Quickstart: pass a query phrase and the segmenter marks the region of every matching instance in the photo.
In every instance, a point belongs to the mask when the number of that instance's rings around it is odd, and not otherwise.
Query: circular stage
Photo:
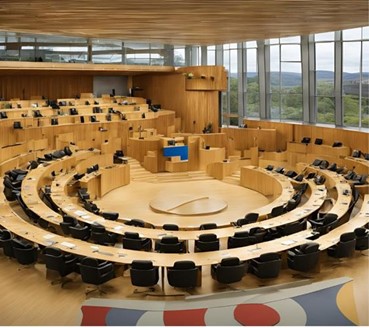
[[[171,195],[166,196],[162,195],[152,200],[150,204],[151,209],[157,212],[167,213],[179,215],[184,216],[199,215],[203,215],[208,214],[217,213],[223,210],[227,207],[227,203],[225,201],[206,196],[198,196],[190,195],[180,194],[175,196]]]

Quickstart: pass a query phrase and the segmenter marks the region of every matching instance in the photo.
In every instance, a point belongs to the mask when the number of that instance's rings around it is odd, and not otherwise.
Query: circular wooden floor
[[[197,197],[190,194],[177,194],[175,195],[169,194],[167,195],[163,195],[154,199],[150,202],[150,206],[154,211],[185,216],[198,215],[211,214],[223,211],[227,207],[227,203],[221,199],[217,199],[207,196],[201,196]]]
[[[133,218],[140,219],[159,227],[166,223],[172,223],[184,228],[198,228],[201,224],[215,222],[218,226],[227,225],[239,218],[244,217],[246,213],[266,205],[271,201],[268,198],[257,192],[232,183],[228,183],[213,179],[200,181],[181,181],[175,182],[157,183],[138,181],[133,181],[128,185],[116,189],[108,193],[101,199],[94,201],[98,206],[102,210],[119,212],[121,218]],[[175,213],[154,212],[149,203],[158,198],[165,198],[169,195],[174,199],[179,195],[190,195],[191,199],[200,198],[205,196],[214,199],[222,200],[227,206],[219,212],[215,212],[206,214],[197,214],[185,216]],[[173,207],[177,205],[173,203]]]

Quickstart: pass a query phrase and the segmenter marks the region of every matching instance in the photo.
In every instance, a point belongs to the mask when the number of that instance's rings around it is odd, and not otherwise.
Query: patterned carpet
[[[241,291],[236,291],[189,297],[182,301],[142,301],[103,299],[88,299],[81,306],[82,317],[81,326],[213,326],[342,326],[350,326],[359,325],[354,298],[351,278],[343,277],[335,279],[313,283],[306,281]]]

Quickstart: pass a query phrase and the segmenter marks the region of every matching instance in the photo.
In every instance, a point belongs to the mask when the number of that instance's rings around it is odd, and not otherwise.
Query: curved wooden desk
[[[337,198],[335,203],[329,212],[337,214],[339,218],[345,215],[349,208],[352,197],[351,186],[347,182],[342,175],[340,175],[335,172],[308,165],[309,164],[299,164],[308,172],[312,172],[320,174],[325,176],[326,180],[325,184],[328,189],[334,188],[337,192]],[[347,190],[349,193],[345,194]]]
[[[281,205],[286,204],[293,194],[294,190],[290,180],[282,174],[277,173],[273,171],[269,171],[263,168],[254,166],[245,166],[240,168],[240,185],[261,193],[266,196],[272,197],[274,200],[266,206],[256,209],[253,212],[259,213],[259,220],[265,219],[267,215],[271,213],[272,208]]]
[[[345,166],[349,169],[354,171],[359,174],[365,174],[369,175],[369,160],[366,160],[361,158],[357,158],[349,156],[348,156],[344,158],[344,160]]]
[[[329,233],[322,236],[314,241],[320,243],[320,250],[324,250],[334,245],[339,241],[340,237],[343,233],[349,232],[353,232],[357,228],[363,226],[369,222],[369,194],[365,194],[362,205],[359,212],[347,222],[336,228],[330,231]]]
[[[161,229],[153,229],[128,226],[120,222],[106,220],[102,217],[86,211],[81,205],[73,203],[71,199],[66,194],[67,185],[73,176],[73,173],[67,173],[69,174],[57,176],[53,182],[51,189],[52,191],[51,196],[54,202],[66,213],[76,218],[80,221],[90,224],[96,222],[105,226],[108,231],[121,235],[128,231],[138,233],[143,237],[147,237],[156,240],[160,239],[164,236],[176,236],[181,240],[194,240],[198,239],[199,235],[205,232],[201,230],[192,230],[168,231]],[[222,228],[207,230],[206,233],[214,233],[220,238],[227,238],[234,235],[235,231],[247,231],[253,227],[259,227],[270,228],[297,221],[308,216],[319,208],[324,201],[326,194],[326,190],[324,186],[317,186],[311,181],[306,181],[309,185],[309,197],[307,201],[304,205],[293,210],[283,215],[270,219],[245,225],[241,227],[235,227],[231,226]],[[121,219],[129,221],[129,218],[123,218]]]
[[[80,151],[72,153],[72,156],[61,159],[51,162],[47,162],[46,166],[44,164],[33,170],[29,171],[22,183],[21,192],[21,196],[26,206],[36,213],[42,218],[55,224],[59,224],[62,220],[61,215],[55,212],[46,205],[39,197],[39,190],[46,184],[51,184],[52,178],[51,173],[62,170],[66,172],[70,170],[75,166],[77,162],[92,156],[96,153],[95,152],[89,151]]]

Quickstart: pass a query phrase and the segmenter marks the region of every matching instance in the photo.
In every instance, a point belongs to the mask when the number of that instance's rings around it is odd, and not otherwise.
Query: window
[[[288,38],[281,38],[278,43],[278,39],[272,39],[269,41],[270,59],[270,88],[271,92],[269,96],[271,106],[270,111],[271,118],[284,121],[287,120],[302,121],[302,74],[300,37],[290,37]]]
[[[369,128],[368,114],[369,94],[368,96],[369,78],[369,39],[367,34],[368,28],[359,28],[342,31],[343,39],[342,46],[343,50],[342,55],[342,68],[343,72],[342,79],[342,94],[343,110],[344,126]],[[365,34],[366,39],[363,38]]]
[[[317,123],[335,124],[335,86],[334,82],[335,62],[335,46],[334,42],[315,42],[315,84],[316,88],[315,92],[317,116]]]
[[[259,83],[258,68],[257,49],[257,45],[256,40],[252,42],[244,42],[245,52],[245,61],[247,63],[243,66],[247,69],[243,73],[243,75],[245,80],[243,93],[244,95],[244,116],[248,118],[256,118],[260,117],[260,102]]]

